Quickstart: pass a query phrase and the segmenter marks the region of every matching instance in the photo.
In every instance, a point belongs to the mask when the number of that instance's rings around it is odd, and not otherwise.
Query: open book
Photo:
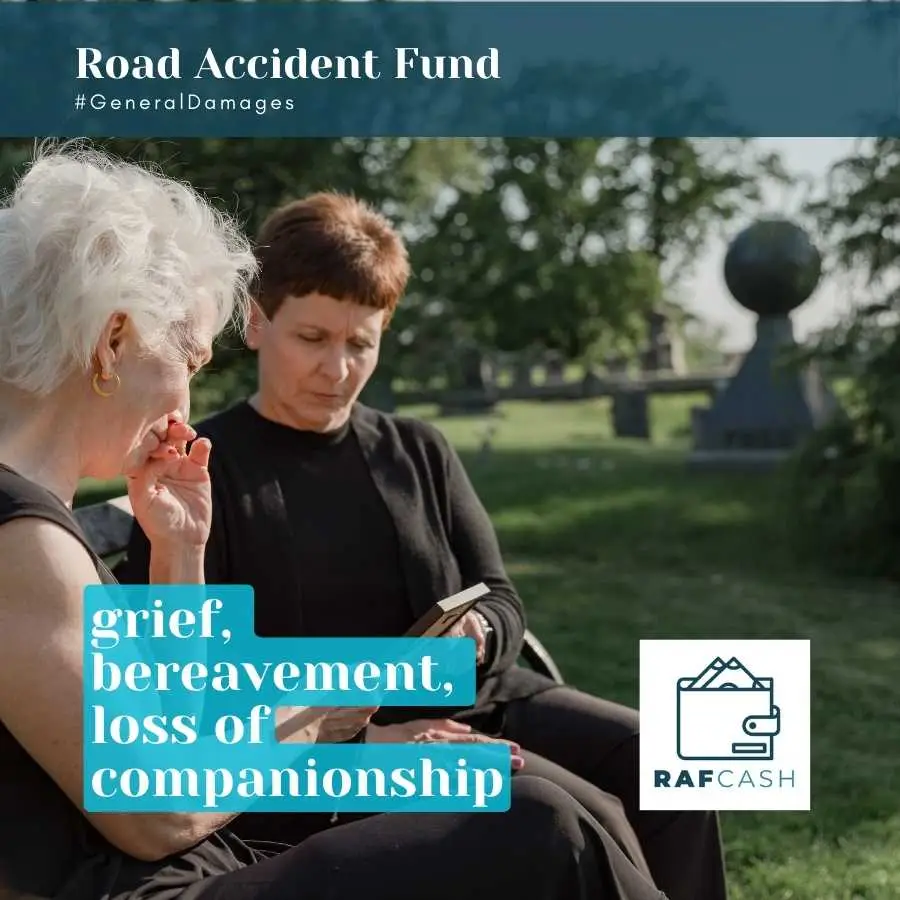
[[[478,600],[491,591],[483,582],[475,585],[435,603],[407,632],[405,637],[438,637],[445,633],[476,604]],[[279,742],[302,743],[315,743],[322,720],[332,708],[324,707],[279,707],[276,713],[276,738]]]

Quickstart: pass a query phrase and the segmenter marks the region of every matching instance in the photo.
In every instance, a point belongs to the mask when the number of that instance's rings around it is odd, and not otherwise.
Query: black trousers
[[[363,817],[319,831],[280,855],[235,872],[209,879],[197,896],[202,900],[455,900],[498,900],[509,896],[521,900],[666,900],[657,889],[632,865],[616,843],[564,790],[542,779],[523,775],[512,780],[512,809],[506,813],[385,814]],[[251,839],[255,814],[234,820],[242,837]],[[302,816],[283,816],[282,823],[288,832],[291,819],[306,819]]]
[[[519,742],[526,760],[526,767],[513,778],[513,784],[526,777],[536,775],[562,788],[587,814],[592,827],[615,842],[635,871],[651,881],[670,900],[727,900],[726,879],[718,816],[707,812],[643,812],[639,810],[638,781],[639,716],[635,710],[567,687],[560,687],[485,710],[473,709],[455,716],[483,732]],[[297,843],[315,833],[333,827],[327,814],[250,814],[237,818],[234,829],[242,836]],[[368,818],[365,814],[341,814],[339,821],[357,821]],[[627,897],[631,894],[609,895]]]
[[[676,812],[639,811],[638,783],[639,717],[637,711],[567,687],[552,688],[528,699],[509,702],[494,719],[493,730],[522,746],[526,764],[522,772],[541,776],[560,786],[580,802],[616,841],[638,870],[648,875],[670,900],[725,900],[727,894],[725,870],[718,817],[715,813],[694,811]],[[465,718],[476,727],[481,723],[486,731],[493,726],[488,719],[479,724],[477,712]]]

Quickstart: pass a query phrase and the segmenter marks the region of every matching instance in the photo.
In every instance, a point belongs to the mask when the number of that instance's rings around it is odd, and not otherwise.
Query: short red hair
[[[410,278],[410,263],[404,242],[388,219],[358,198],[333,192],[319,192],[279,207],[267,217],[258,234],[255,251],[260,267],[254,297],[268,317],[272,318],[287,297],[316,293],[386,311],[385,323],[389,322]]]

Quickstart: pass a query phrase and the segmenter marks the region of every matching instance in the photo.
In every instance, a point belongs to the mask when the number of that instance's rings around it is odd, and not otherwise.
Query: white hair
[[[251,246],[235,222],[200,197],[192,188],[142,167],[87,148],[83,143],[41,146],[0,214],[0,380],[28,392],[46,395],[76,370],[89,370],[96,344],[109,317],[117,311],[131,317],[143,344],[152,351],[162,347],[175,329],[189,324],[203,301],[213,303],[216,335],[230,323],[246,328],[251,282],[257,270]]]

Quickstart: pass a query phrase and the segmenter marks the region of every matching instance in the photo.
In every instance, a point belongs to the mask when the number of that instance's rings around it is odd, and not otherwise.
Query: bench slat
[[[133,519],[132,509],[127,494],[104,502],[75,509],[75,516],[95,552],[102,558],[124,551],[129,542]]]

